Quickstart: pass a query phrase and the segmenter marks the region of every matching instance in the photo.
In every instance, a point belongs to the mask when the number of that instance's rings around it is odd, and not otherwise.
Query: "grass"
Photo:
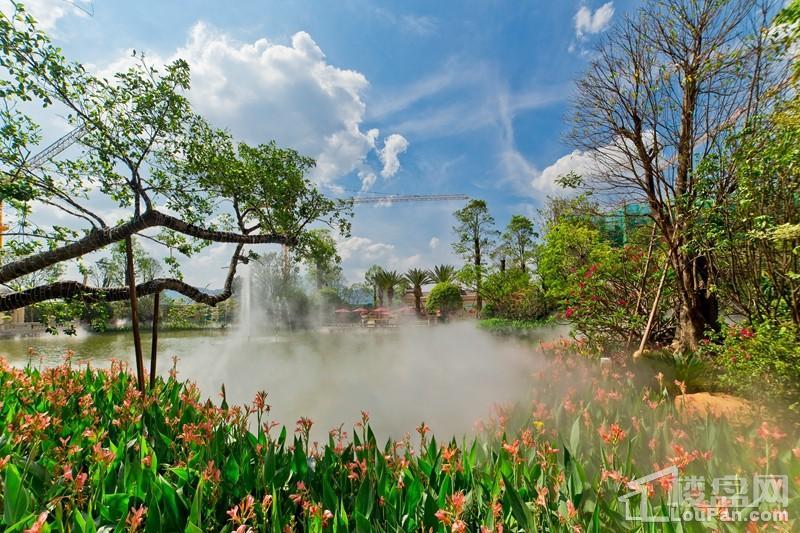
[[[272,422],[266,393],[257,394],[251,405],[230,407],[203,401],[195,385],[178,381],[174,372],[143,397],[125,366],[116,362],[107,370],[74,367],[69,359],[56,369],[14,368],[0,362],[0,440],[1,520],[5,531],[251,531],[662,531],[742,530],[743,525],[713,519],[706,523],[646,524],[626,520],[619,497],[631,491],[630,480],[674,464],[682,474],[704,480],[707,491],[698,497],[717,510],[729,504],[709,500],[712,479],[724,475],[786,474],[795,487],[800,476],[800,448],[796,429],[771,418],[735,428],[723,420],[680,417],[662,377],[645,383],[624,368],[601,369],[572,355],[577,346],[566,341],[542,347],[552,356],[533,380],[531,403],[498,407],[475,440],[438,441],[422,422],[415,435],[379,444],[364,412],[351,433],[335,427],[321,444],[311,440],[312,420],[300,419],[293,431]],[[668,486],[654,482],[645,508],[652,514],[664,514]],[[790,493],[789,515],[794,521],[800,510],[796,493]],[[790,532],[797,524],[793,522],[777,524]]]

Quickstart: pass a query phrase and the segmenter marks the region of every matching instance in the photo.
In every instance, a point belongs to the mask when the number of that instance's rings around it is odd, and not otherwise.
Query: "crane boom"
[[[413,194],[415,195],[389,195],[385,196],[355,197],[349,199],[354,205],[363,204],[393,203],[396,202],[418,202],[447,201],[466,200],[470,199],[467,195],[457,194],[426,195]]]
[[[65,150],[70,146],[82,138],[87,132],[86,127],[82,124],[77,127],[52,143],[27,161],[26,166],[27,170],[32,170],[41,166],[47,161],[51,159]]]

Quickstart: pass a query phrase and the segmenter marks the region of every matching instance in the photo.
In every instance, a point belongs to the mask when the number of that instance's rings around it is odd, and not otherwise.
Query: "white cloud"
[[[91,4],[90,0],[76,0],[72,1],[58,0],[25,0],[24,5],[25,11],[36,20],[38,28],[46,32],[53,33],[59,20],[69,15],[75,15],[84,17],[90,15]],[[0,9],[5,13],[11,11],[5,1]]]
[[[396,134],[392,134],[386,138],[383,149],[379,150],[379,157],[383,165],[381,176],[387,178],[394,176],[399,171],[400,167],[399,155],[407,150],[409,143],[402,135]]]
[[[437,248],[440,243],[440,239],[439,238],[434,236],[430,239],[429,244],[429,248],[433,250]]]
[[[364,168],[358,172],[358,176],[361,181],[362,186],[360,191],[364,192],[369,191],[377,180],[376,174],[368,169]]]
[[[374,241],[366,237],[353,236],[338,242],[337,249],[343,261],[357,257],[361,259],[373,262],[381,258],[384,258],[393,251],[394,245]]]
[[[555,162],[548,166],[532,179],[531,184],[535,190],[543,192],[552,192],[558,190],[564,190],[555,182],[558,178],[572,172],[582,176],[589,176],[597,172],[598,168],[597,162],[591,155],[586,152],[578,150],[574,151],[557,159]]]
[[[317,183],[332,187],[338,178],[356,171],[370,172],[366,160],[371,151],[380,157],[382,153],[376,146],[380,133],[378,129],[362,130],[366,109],[364,94],[370,83],[359,71],[340,68],[329,63],[323,51],[307,32],[293,34],[289,45],[275,43],[263,38],[251,43],[243,43],[203,22],[199,22],[191,28],[187,43],[166,59],[148,53],[149,62],[157,65],[178,58],[184,58],[191,66],[192,87],[189,96],[195,109],[217,126],[229,128],[235,136],[253,144],[275,140],[279,145],[293,148],[316,159],[317,165],[312,175]],[[123,58],[103,69],[107,75],[130,66],[130,59]],[[403,150],[389,151],[386,157],[395,157],[390,162],[399,166],[396,156]],[[384,147],[399,146],[390,134],[384,142]]]
[[[574,17],[574,24],[577,37],[580,38],[587,34],[595,34],[603,31],[609,27],[612,18],[614,14],[613,2],[607,2],[593,12],[589,7],[583,5],[579,8]]]

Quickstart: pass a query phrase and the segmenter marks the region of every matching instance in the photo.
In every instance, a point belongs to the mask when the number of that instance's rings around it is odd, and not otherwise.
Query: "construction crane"
[[[40,167],[47,161],[58,155],[83,137],[87,132],[86,126],[82,124],[77,127],[49,145],[28,160],[23,166],[23,170],[30,172]],[[4,209],[2,201],[0,199],[0,250],[4,246],[4,234],[9,228],[4,223]]]
[[[354,205],[369,204],[383,204],[399,202],[424,202],[447,201],[469,200],[469,196],[461,194],[454,194],[426,195],[415,194],[411,195],[395,195],[373,196],[363,196],[348,198]]]

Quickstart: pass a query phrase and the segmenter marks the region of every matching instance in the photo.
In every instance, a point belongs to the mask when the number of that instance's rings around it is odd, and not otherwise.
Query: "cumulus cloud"
[[[433,250],[437,248],[440,243],[440,239],[434,236],[430,239],[429,244],[429,248]]]
[[[614,13],[613,2],[607,2],[600,7],[593,11],[584,4],[579,8],[574,17],[574,24],[577,37],[580,38],[588,34],[595,34],[603,31],[608,28]]]
[[[409,142],[401,135],[397,134],[392,134],[385,140],[383,149],[379,150],[379,157],[383,165],[381,172],[381,176],[388,178],[393,176],[399,171],[400,167],[399,155],[408,149]]]
[[[337,249],[343,261],[356,257],[369,261],[375,261],[386,256],[394,250],[394,245],[378,242],[366,237],[353,236],[339,241],[337,245]]]
[[[579,150],[574,151],[557,159],[555,162],[548,166],[532,179],[531,184],[535,190],[543,192],[552,192],[561,188],[556,182],[557,179],[571,172],[575,173],[582,176],[589,176],[597,172],[598,164],[593,156],[586,152]]]
[[[312,176],[318,184],[332,186],[338,178],[360,170],[367,177],[370,172],[367,159],[371,152],[384,161],[384,171],[391,172],[401,166],[397,157],[409,144],[403,137],[387,136],[382,150],[376,146],[380,136],[379,129],[363,129],[366,106],[364,94],[370,84],[361,72],[331,65],[321,48],[308,33],[301,31],[292,36],[290,44],[276,43],[264,38],[248,43],[239,42],[227,34],[203,22],[198,22],[191,29],[186,43],[165,59],[148,53],[150,62],[157,64],[183,57],[191,66],[192,86],[189,96],[195,109],[216,125],[230,129],[235,136],[253,144],[275,140],[279,145],[293,148],[316,159],[317,165]],[[122,70],[131,64],[126,57],[105,68],[106,73]]]

